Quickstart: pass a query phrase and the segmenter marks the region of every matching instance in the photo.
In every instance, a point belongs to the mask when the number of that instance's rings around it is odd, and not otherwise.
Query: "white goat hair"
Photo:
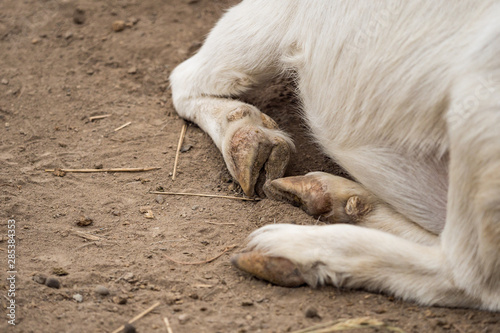
[[[325,283],[386,293],[422,304],[500,310],[500,0],[419,0],[397,1],[351,0],[308,0],[286,1],[246,0],[228,11],[217,24],[198,53],[178,66],[171,75],[174,105],[180,116],[196,123],[209,134],[223,155],[229,170],[247,193],[252,196],[260,172],[267,177],[264,191],[271,194],[285,171],[288,151],[294,147],[287,134],[279,130],[274,122],[256,108],[233,98],[285,71],[295,72],[304,115],[318,144],[361,185],[321,172],[307,176],[326,185],[325,196],[344,198],[334,184],[347,182],[362,200],[368,200],[374,208],[352,225],[339,223],[325,226],[268,225],[250,235],[249,248],[288,260],[297,266],[305,281],[312,286]]]

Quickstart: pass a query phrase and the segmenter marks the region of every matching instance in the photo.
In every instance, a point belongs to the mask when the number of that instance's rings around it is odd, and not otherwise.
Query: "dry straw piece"
[[[164,256],[166,259],[175,263],[185,265],[200,265],[209,263],[217,259],[229,251],[237,247],[237,245],[232,245],[227,247],[221,252],[221,253],[214,257],[203,261],[193,262],[188,262],[178,261],[165,255]]]
[[[93,116],[89,117],[89,121],[92,122],[96,120],[98,120],[110,117],[112,115],[110,114],[107,114],[103,115]]]
[[[108,172],[142,172],[155,170],[162,169],[159,167],[148,167],[144,168],[119,168],[97,169],[45,169],[45,172],[58,172],[56,171],[67,173],[87,173]]]
[[[135,317],[128,321],[128,324],[131,324],[140,319],[146,315],[150,312],[154,310],[156,307],[160,305],[160,302],[157,302],[149,308],[139,314]],[[111,333],[118,333],[122,331],[125,327],[125,325],[122,325],[114,331]]]
[[[163,318],[167,331],[167,333],[173,333],[173,331],[170,325],[170,323],[167,317],[165,317]]]
[[[128,122],[119,127],[115,129],[114,128],[114,132],[116,132],[130,125],[132,122],[128,121],[130,122]]]
[[[232,199],[236,200],[249,201],[259,201],[262,199],[258,198],[253,198],[237,197],[233,196],[217,195],[210,194],[192,193],[172,192],[152,191],[149,192],[149,194],[168,195],[192,196],[204,197],[217,198]]]
[[[379,320],[373,318],[365,317],[359,317],[361,318],[342,319],[317,325],[307,328],[292,332],[293,333],[330,333],[335,332],[348,331],[356,329],[364,329],[371,328],[378,332],[388,332],[405,333],[402,329],[395,327],[389,326],[383,322]]]
[[[235,226],[236,224],[231,222],[227,223],[220,223],[208,221],[204,221],[205,223],[213,225],[228,225]]]
[[[92,241],[99,241],[103,240],[103,238],[90,234],[79,231],[74,231],[74,234],[85,239]]]
[[[181,129],[181,133],[179,139],[175,157],[173,170],[172,175],[172,180],[175,180],[176,176],[177,167],[179,155],[184,138],[187,130],[187,124],[185,121]]]

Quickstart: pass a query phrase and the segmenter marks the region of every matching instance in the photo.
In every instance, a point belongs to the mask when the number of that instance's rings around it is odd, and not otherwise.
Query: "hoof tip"
[[[277,285],[285,287],[296,287],[306,284],[297,266],[287,259],[279,257],[273,257],[265,255],[257,251],[252,252],[246,252],[235,255],[231,258],[231,262],[235,267],[256,277],[270,282]]]

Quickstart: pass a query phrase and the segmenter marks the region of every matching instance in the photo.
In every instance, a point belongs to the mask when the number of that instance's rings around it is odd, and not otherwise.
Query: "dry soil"
[[[134,324],[138,332],[167,332],[162,318],[169,317],[173,332],[289,332],[332,320],[369,317],[410,332],[500,332],[500,315],[476,310],[423,307],[382,295],[326,287],[315,290],[306,287],[290,289],[270,285],[240,272],[230,265],[229,258],[238,248],[227,252],[213,262],[195,265],[171,262],[168,257],[180,262],[195,262],[214,257],[233,245],[241,246],[250,232],[263,225],[278,222],[313,224],[319,222],[295,207],[269,200],[254,202],[179,196],[159,197],[147,192],[153,190],[231,195],[242,196],[241,191],[228,174],[220,154],[209,137],[193,124],[189,126],[180,158],[177,179],[172,182],[171,175],[177,143],[183,122],[172,108],[168,77],[173,68],[196,51],[210,29],[225,10],[238,1],[180,0],[71,1],[67,0],[1,0],[0,5],[0,267],[0,332],[111,332],[156,302],[161,305]],[[309,138],[297,112],[296,101],[286,80],[277,80],[245,97],[271,116],[294,137],[298,149],[286,174],[294,176],[318,169],[342,175],[341,170],[319,153]],[[15,219],[16,241],[15,326],[8,324],[7,227],[9,219]],[[136,173],[68,173],[62,177],[44,170],[52,168],[125,168],[130,167],[162,167],[155,171]],[[58,279],[61,285],[57,290],[39,283],[42,275]],[[91,121],[90,117],[107,114],[107,118]],[[113,31],[113,22],[122,20],[120,24]],[[128,126],[118,131],[114,130],[130,121]],[[368,328],[358,332],[376,331]]]

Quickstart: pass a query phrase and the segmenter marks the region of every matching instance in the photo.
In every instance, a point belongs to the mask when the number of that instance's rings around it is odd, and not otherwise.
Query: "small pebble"
[[[123,296],[114,296],[116,297],[112,297],[114,298],[112,299],[114,303],[118,304],[123,305],[127,303],[127,298]]]
[[[122,20],[117,20],[112,23],[112,27],[113,31],[118,32],[123,31],[125,28],[125,22]]]
[[[32,44],[36,44],[39,43],[40,40],[37,38],[33,38],[35,39],[32,39],[31,43],[32,41]]]
[[[318,312],[316,308],[312,307],[310,307],[306,309],[305,313],[305,317],[308,318],[321,318],[321,317]]]
[[[110,293],[109,289],[101,285],[98,285],[97,287],[96,285],[95,292],[98,294],[102,296],[106,296],[110,294]]]
[[[60,288],[60,283],[58,279],[51,277],[50,277],[46,279],[45,284],[48,287],[58,289]]]
[[[60,276],[65,276],[69,274],[66,270],[61,267],[55,267],[52,269],[52,273],[55,275]]]
[[[64,38],[67,39],[71,39],[69,38],[73,37],[73,33],[69,31],[65,33]]]
[[[161,195],[157,195],[155,198],[155,201],[159,204],[163,204],[165,202],[165,198]]]
[[[134,65],[133,67],[129,68],[127,72],[129,74],[135,74],[137,73],[137,69]]]
[[[10,84],[9,83],[9,81],[8,80],[4,78],[4,79],[1,80],[1,84],[6,85]]]
[[[192,205],[192,210],[198,210],[199,206],[198,205],[194,205],[193,207]]]
[[[135,327],[131,324],[127,323],[124,326],[124,327],[122,332],[125,333],[135,333],[137,332]]]
[[[73,22],[76,24],[83,24],[85,21],[85,12],[83,9],[77,8],[76,8],[73,14]]]
[[[87,226],[88,226],[92,224],[93,223],[93,219],[89,217],[85,216],[81,216],[79,220],[76,222],[77,226],[82,226],[80,227]]]
[[[251,300],[246,300],[242,301],[241,305],[244,306],[253,306],[254,304],[255,303]]]
[[[182,314],[178,316],[178,319],[180,324],[184,324],[189,320],[189,316],[186,314]]]
[[[79,303],[83,302],[83,296],[80,294],[74,294],[73,297],[74,300]]]
[[[41,284],[45,284],[46,280],[47,279],[45,275],[39,274],[35,274],[37,275],[34,275],[32,279],[33,279],[34,282]]]
[[[187,152],[193,148],[193,146],[188,144],[187,145],[183,145],[180,150],[181,153],[183,153]]]

